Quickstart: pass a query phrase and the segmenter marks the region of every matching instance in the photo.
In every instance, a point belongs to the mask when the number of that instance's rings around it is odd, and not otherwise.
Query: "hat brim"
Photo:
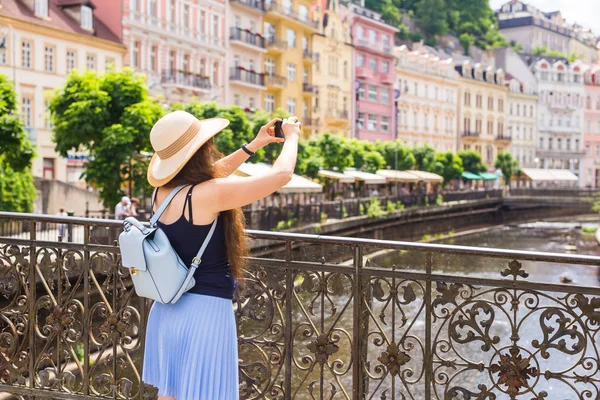
[[[167,159],[163,160],[155,152],[148,166],[147,179],[151,186],[158,187],[165,185],[174,178],[201,146],[229,125],[229,120],[222,118],[201,119],[201,126],[199,131],[194,138],[185,147],[175,154]]]

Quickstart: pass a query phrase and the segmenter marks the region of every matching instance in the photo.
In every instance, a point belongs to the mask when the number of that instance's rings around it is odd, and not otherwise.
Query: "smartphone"
[[[274,133],[275,137],[280,138],[285,138],[284,133],[282,128],[283,120],[280,119],[276,121],[274,125]]]

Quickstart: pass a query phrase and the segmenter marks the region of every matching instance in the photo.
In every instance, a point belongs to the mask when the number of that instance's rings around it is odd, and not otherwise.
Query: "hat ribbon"
[[[201,126],[201,122],[199,120],[195,119],[188,129],[176,140],[163,150],[156,151],[157,155],[163,160],[170,158],[181,150],[196,136],[199,131]]]

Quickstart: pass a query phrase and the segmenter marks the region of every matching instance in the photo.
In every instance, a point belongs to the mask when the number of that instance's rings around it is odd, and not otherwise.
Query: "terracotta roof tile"
[[[68,1],[69,5],[78,4],[83,0],[49,0],[48,19],[44,19],[36,17],[33,11],[26,6],[21,0],[0,0],[0,15],[3,15],[27,22],[64,31],[70,33],[79,34],[110,41],[117,43],[121,43],[118,37],[114,34],[95,16],[93,21],[94,31],[93,33],[81,28],[80,24],[63,11],[59,3],[66,6]]]

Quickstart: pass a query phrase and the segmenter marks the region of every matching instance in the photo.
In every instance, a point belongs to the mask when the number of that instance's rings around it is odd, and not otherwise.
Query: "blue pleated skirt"
[[[231,300],[212,296],[185,293],[176,304],[154,303],[149,314],[143,368],[143,381],[159,388],[159,396],[174,397],[178,400],[239,400],[238,371],[238,358],[236,324]]]

